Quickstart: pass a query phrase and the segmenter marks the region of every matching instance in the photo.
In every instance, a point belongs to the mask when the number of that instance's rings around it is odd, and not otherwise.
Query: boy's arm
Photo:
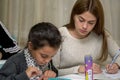
[[[10,61],[6,61],[6,62],[2,67],[0,70],[0,80],[29,80],[28,76],[26,75],[25,71],[24,71],[20,73],[18,73],[19,71],[17,68],[16,64],[14,62]]]

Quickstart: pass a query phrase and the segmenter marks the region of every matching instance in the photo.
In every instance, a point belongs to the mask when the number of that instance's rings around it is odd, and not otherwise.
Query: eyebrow
[[[90,20],[87,22],[96,22],[96,20]],[[80,18],[84,20],[86,20],[81,16],[77,16]]]
[[[41,56],[49,57],[49,55],[43,54],[41,52]],[[55,57],[53,56],[55,55],[51,56],[51,57]]]

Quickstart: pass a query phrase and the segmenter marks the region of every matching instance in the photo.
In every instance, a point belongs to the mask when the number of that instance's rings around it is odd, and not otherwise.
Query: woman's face
[[[75,29],[75,33],[79,38],[83,38],[87,36],[92,30],[94,28],[97,21],[96,17],[94,15],[87,11],[88,12],[85,12],[79,15],[75,15],[74,17]]]
[[[58,50],[49,46],[45,46],[41,48],[36,50],[32,49],[32,45],[28,45],[30,46],[29,49],[30,47],[30,51],[32,55],[39,65],[44,65],[48,63],[56,53],[57,51]]]

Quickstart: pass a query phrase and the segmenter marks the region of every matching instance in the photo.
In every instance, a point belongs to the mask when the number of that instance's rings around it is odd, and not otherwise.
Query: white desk
[[[116,75],[116,73],[114,77],[114,74],[112,75],[113,77],[114,78],[109,77],[108,78],[108,76],[103,73],[100,74],[94,74],[93,76],[94,80],[120,80],[120,77],[118,78],[115,77]],[[81,74],[83,73],[79,74],[71,74],[58,77],[61,78],[66,78],[72,80],[85,80],[85,74]],[[117,76],[120,76],[120,73],[119,75],[118,73]],[[109,75],[110,76],[112,74]]]

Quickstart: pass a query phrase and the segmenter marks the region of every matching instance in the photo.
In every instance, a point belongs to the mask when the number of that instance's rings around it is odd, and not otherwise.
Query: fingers
[[[92,67],[94,75],[95,74],[97,74],[102,72],[100,65],[99,65],[95,63],[93,63]],[[78,72],[83,73],[81,72],[85,72],[85,66],[83,65],[81,65],[78,70]]]
[[[35,67],[29,66],[26,71],[27,76],[30,78],[34,76],[36,76],[42,73],[41,72],[37,67]]]
[[[56,77],[56,73],[50,70],[48,70],[44,72],[44,76],[43,80],[48,80],[48,78]]]
[[[43,75],[37,80],[43,80],[44,76]]]
[[[96,74],[103,72],[102,71],[100,65],[96,64],[97,63],[93,63],[92,70],[93,68],[93,73]]]
[[[41,71],[36,67],[29,66],[26,71],[26,75],[27,74],[29,78],[40,75],[41,73]],[[56,73],[54,71],[48,70],[47,71],[46,70],[42,76],[40,76],[39,80],[48,80],[48,78],[51,78],[56,77]]]
[[[79,69],[78,70],[79,73],[84,73],[85,71],[85,66],[84,65],[80,65]]]
[[[114,74],[118,72],[119,68],[117,64],[115,63],[110,66],[110,64],[106,65],[106,67],[107,73]]]

